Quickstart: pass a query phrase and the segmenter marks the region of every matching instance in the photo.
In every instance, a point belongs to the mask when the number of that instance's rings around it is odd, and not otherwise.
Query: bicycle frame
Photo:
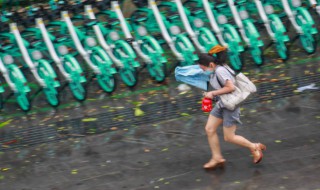
[[[97,78],[97,81],[103,90],[109,93],[113,92],[115,89],[115,79],[114,75],[116,71],[112,66],[113,64],[109,57],[106,53],[101,47],[97,45],[94,37],[88,36],[82,32],[79,28],[74,26],[69,16],[67,11],[63,11],[62,14],[63,19],[66,25],[70,35],[72,38],[77,50],[95,74]]]
[[[242,39],[241,39],[239,34],[236,30],[235,27],[228,23],[227,20],[226,16],[218,12],[214,5],[207,0],[197,1],[195,0],[194,2],[198,3],[200,7],[201,5],[205,11],[206,18],[209,20],[209,23],[212,29],[216,35],[221,45],[222,45],[228,48],[228,55],[230,60],[230,64],[231,64],[234,70],[239,71],[242,69],[243,65],[243,61],[241,57],[241,52],[245,51],[242,45]]]
[[[59,105],[59,101],[57,87],[61,86],[60,85],[60,84],[57,80],[57,76],[55,72],[47,60],[43,59],[42,54],[39,50],[35,49],[35,47],[31,47],[31,44],[24,39],[22,37],[20,33],[16,24],[17,23],[11,23],[10,25],[11,31],[14,35],[15,36],[15,40],[18,45],[24,60],[33,74],[37,81],[43,89],[42,89],[44,93],[46,96],[48,103],[53,106],[57,106]]]
[[[97,23],[93,26],[93,30],[97,37],[99,43],[111,57],[114,60],[116,60],[116,65],[118,68],[120,77],[125,84],[129,87],[134,87],[137,83],[138,78],[136,69],[141,65],[136,61],[136,56],[130,45],[125,41],[118,38],[119,36],[116,30],[104,27],[104,26],[101,22],[97,21]],[[97,20],[95,15],[90,5],[86,5],[85,8],[86,15],[89,19],[93,20]],[[116,35],[117,39],[113,40],[111,37],[106,40],[105,36]],[[107,16],[108,12],[100,13]]]
[[[173,24],[166,20],[166,18],[162,15],[160,13],[156,3],[154,0],[149,0],[149,6],[153,13],[156,21],[163,37],[167,43],[174,54],[181,63],[182,67],[183,66],[194,64],[195,61],[198,60],[198,56],[196,54],[195,49],[189,39],[183,34],[182,34],[178,31],[177,30],[179,30],[178,26],[173,25]],[[170,33],[173,35],[171,36],[168,31],[167,28],[171,29]],[[175,32],[172,31],[176,30]]]
[[[116,14],[120,22],[121,27],[125,37],[127,41],[131,42],[131,44],[134,49],[142,59],[146,62],[150,75],[154,78],[159,82],[161,82],[165,79],[165,75],[166,71],[165,70],[166,66],[165,65],[167,61],[165,57],[163,55],[163,50],[161,47],[153,37],[149,36],[145,36],[141,38],[140,37],[140,41],[135,40],[131,34],[129,27],[129,25],[125,19],[123,15],[119,5],[117,1],[112,1],[111,3],[111,7],[112,9]],[[144,51],[141,49],[144,48]]]
[[[31,91],[27,84],[27,81],[25,77],[18,66],[14,63],[15,61],[12,55],[15,55],[12,53],[16,51],[17,50],[12,47],[16,46],[11,42],[11,44],[4,46],[1,42],[0,49],[0,71],[16,98],[17,102],[20,108],[24,111],[28,111],[31,107],[28,97],[28,93]],[[3,36],[13,38],[11,34],[6,33],[2,33],[0,34],[3,38]]]
[[[260,37],[260,35],[258,31],[251,20],[248,15],[249,15],[245,7],[246,6],[240,5],[241,6],[236,6],[233,0],[228,0],[228,4],[233,16],[235,22],[238,27],[243,40],[244,40],[250,49],[250,52],[254,61],[257,65],[261,65],[263,62],[263,57],[262,53],[261,48],[264,44]]]
[[[180,15],[182,21],[187,32],[191,38],[194,43],[201,52],[207,52],[213,47],[218,44],[218,42],[213,34],[207,27],[203,26],[204,25],[203,20],[202,22],[200,18],[198,18],[194,15],[188,9],[183,6],[181,0],[174,0],[175,3]]]
[[[285,43],[289,41],[290,40],[288,36],[288,35],[285,34],[287,31],[278,15],[274,14],[273,13],[273,9],[272,5],[267,3],[263,4],[260,0],[254,0],[255,2],[256,7],[261,18],[263,22],[268,34],[275,45],[278,53],[280,57],[281,58],[285,60],[288,59],[288,55],[287,48]],[[268,14],[267,14],[265,9],[268,9]]]
[[[86,78],[82,75],[84,75],[83,71],[78,62],[74,57],[69,51],[67,45],[62,42],[59,42],[56,37],[49,33],[44,23],[42,18],[37,18],[36,21],[37,26],[41,32],[41,36],[43,39],[51,57],[59,69],[61,73],[69,83],[69,87],[74,96],[77,100],[81,101],[85,100],[85,90],[81,84],[86,82]],[[55,41],[55,43],[52,42]]]

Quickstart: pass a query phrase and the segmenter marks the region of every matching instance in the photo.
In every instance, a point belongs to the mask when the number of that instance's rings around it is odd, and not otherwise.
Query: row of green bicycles
[[[206,52],[215,45],[220,44],[228,48],[228,53],[230,64],[235,70],[240,71],[244,65],[243,52],[249,52],[255,65],[263,65],[263,49],[265,45],[257,28],[257,24],[264,26],[280,58],[286,60],[289,55],[287,44],[290,40],[282,18],[287,18],[295,30],[304,50],[310,54],[316,51],[316,39],[317,29],[309,11],[313,9],[320,14],[320,2],[313,0],[307,3],[296,0],[283,0],[279,1],[263,0],[223,0],[219,1],[199,0],[187,0],[183,2],[179,0],[165,1],[145,0],[132,0],[137,8],[128,18],[124,17],[118,1],[105,0],[67,1],[50,0],[47,5],[30,6],[22,11],[11,11],[5,10],[1,11],[0,34],[0,72],[11,91],[9,95],[14,95],[17,103],[22,110],[27,111],[31,108],[29,96],[30,90],[25,73],[30,72],[51,106],[57,107],[60,103],[59,95],[62,84],[59,76],[63,77],[76,100],[83,101],[87,98],[85,85],[89,79],[87,73],[90,72],[101,89],[107,93],[111,93],[116,89],[118,77],[129,87],[133,87],[137,84],[140,68],[145,68],[153,79],[158,82],[164,81],[167,74],[167,65],[168,59],[164,53],[164,49],[169,50],[181,66],[193,65],[198,59],[197,52]],[[5,91],[0,82],[0,108],[5,101],[1,96]]]

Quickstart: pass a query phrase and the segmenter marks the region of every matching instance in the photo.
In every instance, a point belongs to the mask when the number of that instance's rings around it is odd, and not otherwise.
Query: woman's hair
[[[212,62],[215,64],[220,65],[226,64],[225,63],[227,56],[227,52],[225,47],[218,45],[217,45],[210,49],[208,53],[202,53],[198,54],[199,60],[198,59],[198,64],[208,67],[211,61]]]

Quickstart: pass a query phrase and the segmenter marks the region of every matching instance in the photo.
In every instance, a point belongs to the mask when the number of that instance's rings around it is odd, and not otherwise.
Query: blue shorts
[[[242,122],[240,120],[240,108],[238,107],[234,110],[229,110],[225,108],[220,108],[222,107],[218,104],[216,104],[210,113],[212,115],[218,118],[223,119],[223,127],[230,127],[234,125],[242,124]]]

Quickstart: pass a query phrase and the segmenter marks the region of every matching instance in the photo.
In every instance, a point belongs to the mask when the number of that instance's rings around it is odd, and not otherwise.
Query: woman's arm
[[[208,92],[205,95],[205,97],[212,99],[216,96],[229,93],[234,91],[235,89],[235,87],[232,81],[231,80],[227,80],[223,88],[216,90]]]

